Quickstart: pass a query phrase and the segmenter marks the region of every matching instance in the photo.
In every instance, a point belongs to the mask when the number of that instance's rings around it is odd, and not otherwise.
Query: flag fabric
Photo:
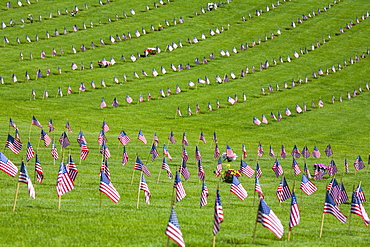
[[[215,143],[217,143],[218,142],[216,132],[214,132],[212,138]]]
[[[231,158],[235,158],[236,156],[236,155],[233,151],[229,145],[226,145],[226,157]]]
[[[158,151],[157,150],[155,145],[154,144],[153,142],[152,147],[150,151],[150,154],[152,154],[152,161],[154,161],[156,157],[160,156],[159,155]]]
[[[259,194],[259,198],[263,198],[262,199],[264,198],[264,193],[263,195],[262,189],[260,185],[258,177],[256,175],[255,180],[255,191]]]
[[[340,186],[337,182],[336,178],[333,178],[329,183],[327,187],[327,190],[329,194],[335,202],[339,197],[340,195],[340,190],[341,190]]]
[[[174,208],[172,207],[171,213],[167,226],[165,233],[165,235],[169,237],[171,239],[181,247],[185,247],[185,244],[180,227],[176,213]]]
[[[182,164],[180,168],[180,172],[182,176],[183,176],[185,180],[188,180],[190,177],[190,173],[186,165],[186,162],[183,158],[182,163]]]
[[[324,206],[323,213],[329,213],[333,215],[340,221],[343,223],[347,223],[346,222],[347,217],[344,215],[343,214],[337,206],[333,199],[329,194],[330,193],[326,192],[326,198]]]
[[[18,169],[4,154],[0,152],[0,170],[4,171],[7,174],[13,177],[17,174],[18,170]]]
[[[146,204],[150,204],[150,200],[151,194],[148,186],[145,179],[144,174],[142,174],[141,177],[140,186],[140,190],[144,191],[145,199]]]
[[[65,148],[70,145],[70,142],[66,133],[67,132],[63,132],[60,138],[59,137],[59,141],[62,146],[62,148]]]
[[[202,160],[202,157],[199,150],[198,146],[196,146],[195,158],[197,161]]]
[[[282,145],[280,154],[281,158],[286,158],[286,153],[287,155],[284,145]]]
[[[275,155],[271,144],[270,147],[269,156],[275,158]]]
[[[35,167],[36,177],[39,183],[42,183],[44,176],[41,164],[38,157],[38,154],[36,154],[35,161]]]
[[[78,173],[78,169],[77,169],[76,165],[73,160],[72,155],[69,155],[68,160],[67,166],[66,167],[69,175],[72,181],[74,182],[76,177]]]
[[[262,157],[264,153],[264,151],[261,143],[258,144],[258,148],[257,155],[260,157]]]
[[[300,212],[297,201],[296,197],[294,192],[292,192],[292,198],[291,202],[290,213],[289,228],[290,228],[299,224],[300,222]]]
[[[278,218],[273,211],[272,211],[264,200],[265,199],[260,198],[259,208],[258,209],[257,222],[262,224],[265,228],[269,229],[274,235],[280,239],[282,236],[284,232],[284,230],[283,226]]]
[[[50,145],[51,141],[51,139],[49,135],[42,129],[41,132],[40,136],[40,140],[43,140],[44,142],[44,146],[47,147]]]
[[[149,177],[150,177],[150,172],[145,165],[145,163],[144,165],[138,156],[136,158],[134,169],[137,170],[141,171]]]
[[[108,178],[104,171],[101,171],[100,174],[100,178],[101,176],[100,182],[99,191],[105,194],[115,203],[119,202],[120,196],[119,194],[111,182]]]
[[[224,220],[223,209],[220,194],[219,188],[216,192],[216,196],[214,210],[214,222],[213,231],[213,235],[216,235],[220,230],[220,225],[223,221]]]
[[[153,142],[157,147],[159,143],[159,141],[158,137],[156,133],[156,132],[154,132],[153,141]]]
[[[199,179],[204,181],[205,177],[205,173],[201,162],[199,159],[198,164],[198,177]]]
[[[240,168],[240,172],[250,178],[254,175],[255,172],[252,167],[247,164],[244,160],[241,160]]]
[[[301,153],[300,152],[296,145],[294,145],[291,155],[295,158],[300,158]]]
[[[330,163],[328,169],[328,175],[332,176],[336,174],[337,172],[338,174],[338,170],[335,163],[333,159],[330,161]]]
[[[340,186],[340,193],[339,197],[336,201],[337,205],[343,204],[344,203],[348,201],[348,199],[349,199],[343,183],[341,181]]]
[[[138,134],[138,139],[144,143],[145,144],[147,144],[147,141],[141,129]]]
[[[50,132],[54,131],[55,129],[53,125],[52,119],[49,119],[48,125],[49,131]]]
[[[291,193],[288,185],[286,181],[285,177],[283,177],[280,182],[276,192],[276,196],[277,196],[279,202],[282,202],[290,198],[291,197]]]
[[[20,172],[18,180],[18,182],[21,182],[27,184],[29,196],[35,199],[36,199],[35,190],[31,180],[29,176],[25,165],[23,161],[22,161],[21,165]]]
[[[122,157],[122,165],[126,165],[128,161],[129,158],[127,152],[126,151],[126,147],[124,147]]]
[[[261,177],[262,173],[262,171],[258,162],[257,161],[256,167],[256,171],[255,169],[256,173],[256,177],[259,178]]]
[[[100,108],[103,108],[107,106],[105,101],[103,97],[100,104]]]
[[[359,216],[363,219],[365,226],[368,226],[370,222],[369,216],[368,215],[365,210],[365,209],[362,204],[360,200],[357,196],[355,192],[353,192],[352,197],[350,212]]]
[[[127,144],[130,140],[129,136],[122,130],[119,135],[118,138],[118,139],[122,145],[125,145],[123,146],[127,145]]]
[[[182,141],[182,145],[188,145],[187,136],[186,138],[186,134],[184,131]]]
[[[31,158],[33,158],[35,153],[33,148],[30,142],[28,142],[27,147],[26,155],[26,159],[27,163]]]
[[[199,138],[199,140],[203,141],[204,144],[206,144],[206,140],[203,134],[203,132],[201,132]]]
[[[349,173],[349,167],[346,156],[344,159],[345,173]]]
[[[107,143],[103,143],[103,144],[100,149],[100,153],[104,156],[105,159],[109,159],[111,156],[110,150],[109,149],[106,144]]]
[[[167,156],[168,157],[170,161],[172,161],[172,157],[169,152],[166,146],[166,144],[164,144],[163,149],[163,154]]]
[[[21,141],[20,136],[18,130],[18,129],[15,130],[14,145],[17,150],[21,150],[23,145]]]
[[[14,128],[16,131],[18,128],[14,122],[13,121],[11,117],[9,121],[9,126]]]
[[[357,187],[355,191],[357,196],[359,199],[361,203],[366,202],[366,198],[364,192],[362,188],[361,183],[357,186]]]
[[[314,149],[312,153],[313,157],[318,158],[320,158],[321,154],[317,147],[316,146],[315,144]]]
[[[110,170],[108,165],[108,161],[107,159],[103,159],[101,165],[100,171],[104,171],[105,174],[109,180],[111,180],[110,175]]]
[[[302,151],[302,156],[305,158],[309,158],[310,157],[310,153],[306,145],[305,145]]]
[[[356,159],[354,163],[354,167],[356,171],[358,171],[365,168],[364,162],[363,161],[360,155],[356,158]]]
[[[66,126],[65,126],[68,130],[69,132],[73,132],[72,131],[69,121],[67,119],[66,124]]]
[[[175,140],[173,132],[171,130],[169,137],[168,136],[169,141],[173,144],[176,143],[176,140]]]
[[[243,159],[246,159],[247,157],[247,151],[245,146],[243,142],[242,144],[242,147]]]
[[[182,154],[182,158],[186,163],[188,159],[188,154],[186,149],[183,145],[182,151],[183,149]]]
[[[311,179],[311,175],[306,163],[304,163],[304,171],[308,179]]]
[[[202,207],[206,205],[207,203],[207,198],[209,194],[208,189],[206,185],[205,180],[203,180],[202,187],[202,189],[200,199],[200,207]]]
[[[294,175],[296,176],[302,172],[295,158],[293,158],[292,167],[294,171]]]
[[[272,167],[272,169],[275,173],[276,177],[278,177],[284,173],[283,170],[283,169],[279,161],[276,159]]]
[[[215,176],[218,177],[221,175],[222,169],[222,161],[220,156],[218,159],[218,160],[215,172]]]
[[[220,157],[220,151],[217,143],[215,144],[214,155],[215,160],[216,159]]]
[[[172,179],[173,176],[169,166],[167,162],[166,157],[163,157],[162,166],[161,168],[167,171],[167,175],[169,179]]]
[[[36,125],[37,127],[42,128],[42,126],[38,120],[37,120],[35,116],[32,117],[32,122],[31,123],[32,125]]]
[[[300,188],[306,195],[310,195],[314,193],[317,189],[316,185],[309,180],[306,176],[307,175],[302,174],[302,178],[300,186]]]
[[[244,200],[248,195],[247,191],[245,189],[241,183],[239,182],[238,178],[234,175],[233,174],[232,184],[231,182],[230,192],[234,193],[239,199]]]
[[[174,183],[174,187],[176,190],[176,202],[181,201],[186,195],[186,193],[179,175],[178,171],[176,171],[176,174]]]
[[[54,141],[52,141],[51,152],[52,157],[56,160],[57,159],[59,158],[58,152],[56,147],[54,143]]]
[[[89,153],[88,147],[87,147],[86,143],[82,140],[81,139],[80,150],[80,159],[85,160],[87,156]]]
[[[107,121],[103,121],[102,125],[102,129],[104,132],[105,133],[110,130],[110,128],[106,122]]]
[[[256,125],[260,125],[261,123],[261,122],[258,118],[254,117],[253,118],[253,123]]]
[[[333,152],[330,144],[328,144],[325,150],[326,156],[329,157],[333,155]]]
[[[18,145],[15,145],[15,138],[13,137],[9,134],[8,133],[8,137],[6,142],[5,147],[9,148],[13,153],[18,154],[21,150]]]
[[[74,183],[70,177],[67,170],[65,165],[61,162],[58,174],[56,189],[58,197],[59,197],[66,193],[70,191],[74,188]]]

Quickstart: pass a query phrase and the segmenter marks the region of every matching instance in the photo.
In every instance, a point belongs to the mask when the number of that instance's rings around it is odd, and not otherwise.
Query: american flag
[[[330,144],[328,144],[325,150],[326,156],[329,157],[334,154],[333,153],[333,152]]]
[[[336,174],[337,172],[338,174],[338,170],[334,161],[335,160],[331,160],[328,168],[328,175],[329,175],[331,176]]]
[[[41,130],[40,139],[41,140],[45,141],[44,142],[44,146],[48,147],[50,145],[51,141],[51,139],[47,133],[43,130]]]
[[[127,144],[130,140],[129,136],[122,130],[119,135],[118,138],[118,139],[122,145],[125,145],[123,146],[127,145]]]
[[[117,99],[116,96],[112,102],[112,106],[114,107],[118,107],[119,104]]]
[[[205,177],[205,173],[201,162],[199,159],[198,164],[198,177],[199,179],[204,181]]]
[[[203,141],[204,144],[206,144],[206,140],[203,134],[203,132],[201,132],[200,135],[199,140]]]
[[[100,104],[100,108],[103,108],[107,106],[105,101],[103,97]],[[92,85],[94,85],[93,83]]]
[[[276,196],[277,196],[279,202],[282,202],[290,198],[291,197],[291,193],[288,185],[286,181],[285,177],[283,177],[280,182],[276,192]]]
[[[260,157],[262,157],[264,153],[264,151],[261,143],[258,144],[258,148],[257,155]]]
[[[145,163],[144,165],[138,156],[136,158],[134,169],[137,170],[141,171],[149,177],[150,176],[150,172],[145,165]]]
[[[42,183],[44,176],[43,172],[42,167],[37,154],[36,153],[35,162],[35,167],[36,177],[39,183]]]
[[[329,194],[330,193],[326,192],[326,198],[324,206],[323,213],[329,213],[333,215],[340,221],[343,223],[347,223],[346,222],[347,217],[344,215],[343,214],[337,206],[333,199]]]
[[[216,159],[220,157],[220,153],[219,148],[217,143],[215,144],[214,155],[215,160]]]
[[[242,144],[242,147],[243,159],[246,159],[247,157],[247,151],[245,146],[243,142]]]
[[[159,141],[158,137],[156,133],[156,132],[154,132],[153,141],[153,142],[157,147],[159,143]]]
[[[182,114],[180,108],[178,107],[176,111],[179,116],[182,117]]]
[[[80,152],[80,159],[85,160],[87,156],[89,153],[88,147],[87,147],[86,143],[82,140],[81,139],[80,149],[81,147]]]
[[[163,147],[163,154],[167,156],[168,157],[170,161],[172,161],[172,157],[169,152],[166,146],[166,144],[164,144]]]
[[[32,117],[32,122],[31,123],[32,125],[36,125],[37,127],[42,128],[42,126],[38,120],[37,120],[35,116]]]
[[[102,129],[104,132],[105,133],[110,130],[110,128],[106,122],[107,121],[103,121],[102,125]]]
[[[105,194],[115,203],[119,202],[120,196],[119,194],[111,182],[108,178],[104,171],[101,171],[100,176],[101,176],[100,183],[99,191]]]
[[[81,145],[82,141],[86,144],[87,144],[87,141],[82,131],[80,129],[80,131],[77,138],[77,142]]]
[[[144,174],[142,174],[141,177],[140,186],[140,190],[144,191],[145,198],[145,202],[148,204],[150,204],[150,200],[151,194],[148,186],[145,179]]]
[[[275,158],[275,155],[273,150],[272,145],[270,145],[270,149],[269,156],[270,156],[274,158]]]
[[[126,95],[126,102],[129,104],[131,104],[133,100],[132,99],[129,95]]]
[[[368,226],[370,222],[369,216],[368,215],[365,210],[365,209],[362,204],[360,200],[357,196],[355,192],[353,192],[352,197],[350,212],[359,216],[363,219],[365,225]]]
[[[290,209],[290,213],[289,228],[290,228],[299,224],[300,222],[300,212],[297,201],[294,191],[292,194],[291,206]]]
[[[257,222],[263,224],[261,225],[268,229],[273,233],[274,233],[276,237],[281,238],[284,232],[284,230],[283,226],[278,218],[275,214],[269,207],[264,200],[265,199],[260,198],[260,200],[257,218]]]
[[[59,141],[62,146],[62,148],[65,148],[70,145],[70,142],[66,133],[64,131],[59,139]]]
[[[69,175],[72,181],[74,182],[76,177],[78,173],[78,170],[75,163],[74,163],[73,159],[71,155],[69,155],[68,162],[66,167]]]
[[[202,189],[200,199],[200,207],[202,207],[206,205],[207,203],[207,198],[209,194],[208,189],[204,180],[203,179]]]
[[[21,150],[21,149],[23,145],[21,141],[21,139],[17,128],[15,131],[14,144],[17,149]]]
[[[220,224],[223,222],[224,218],[222,205],[219,188],[216,192],[216,196],[214,210],[214,222],[213,231],[213,235],[216,235],[220,230]]]
[[[111,180],[110,175],[110,170],[108,165],[108,161],[107,159],[103,159],[102,163],[101,164],[100,172],[103,171],[104,171],[105,174],[109,180]]]
[[[259,182],[257,175],[255,178],[255,190],[259,195],[260,198],[264,198],[264,193],[263,195],[262,189]]]
[[[354,167],[356,171],[358,171],[364,168],[365,168],[364,162],[363,161],[360,155],[356,158],[356,159],[354,163]]]
[[[349,173],[349,167],[346,157],[344,159],[345,172],[348,173]]]
[[[256,177],[259,178],[261,177],[262,173],[262,171],[258,162],[257,161],[256,168]]]
[[[166,235],[181,247],[185,247],[185,245],[180,227],[176,213],[174,208],[172,207],[171,213],[167,226],[165,233]]]
[[[302,174],[302,178],[300,186],[300,188],[306,195],[310,195],[316,191],[317,189],[316,185],[309,180],[306,176],[307,175]]]
[[[248,195],[247,191],[245,189],[241,183],[239,182],[238,178],[234,175],[233,174],[232,184],[231,182],[230,192],[234,193],[239,199],[244,200]]]
[[[294,158],[300,158],[301,153],[300,152],[296,145],[295,144],[291,154]]]
[[[171,130],[169,137],[168,138],[170,142],[174,144],[175,142],[176,144],[176,140],[175,140],[173,132]]]
[[[28,192],[30,196],[31,197],[35,199],[36,199],[35,190],[31,180],[29,176],[25,165],[23,161],[22,161],[20,170],[19,179],[18,177],[18,182],[21,182],[27,184],[28,188]]]
[[[101,130],[99,133],[98,139],[98,143],[99,145],[103,145],[103,143],[106,143],[108,141],[106,137],[104,132]]]
[[[26,155],[26,159],[27,163],[32,157],[33,159],[35,152],[34,154],[34,150],[30,142],[28,142],[27,147]]]
[[[284,173],[283,170],[283,169],[279,161],[276,159],[272,167],[272,169],[275,173],[276,177],[278,177]]]
[[[9,126],[14,128],[16,131],[18,129],[16,125],[13,121],[11,117],[9,123]]]
[[[219,157],[216,168],[215,173],[216,177],[219,177],[221,175],[222,169],[222,162],[221,157]]]
[[[228,157],[232,158],[236,157],[236,155],[233,151],[229,145],[226,145],[226,157]]]
[[[147,141],[141,129],[138,134],[138,139],[144,143],[145,144],[147,144]]]
[[[286,153],[287,155],[284,145],[282,145],[280,154],[281,158],[286,158]]]
[[[49,119],[48,128],[49,126],[49,132],[50,132],[54,131],[53,120]]]
[[[70,191],[74,188],[74,183],[72,179],[70,177],[68,173],[65,165],[61,162],[58,174],[56,189],[58,197],[59,197],[66,193]]]
[[[348,199],[349,199],[343,183],[341,183],[340,186],[340,193],[339,197],[336,201],[337,205],[343,204],[344,203],[348,201]]]
[[[186,162],[183,158],[182,162],[182,166],[181,164],[180,171],[181,175],[183,175],[184,179],[187,180],[190,178],[190,174],[188,169],[186,165]]]
[[[59,157],[56,146],[55,147],[54,141],[52,141],[51,152],[52,157],[56,160],[56,159],[60,158]]]
[[[316,164],[314,164],[314,180],[319,180],[323,179],[324,174],[326,174],[325,170],[321,168]]]
[[[72,131],[69,121],[67,119],[66,124],[66,126],[65,126],[68,130],[69,132],[73,132]]]
[[[302,172],[295,158],[293,157],[292,167],[294,171],[294,175],[296,176]]]
[[[182,158],[186,163],[188,159],[188,154],[186,149],[183,145],[183,147],[182,151],[183,149],[182,154]]]
[[[157,156],[158,158],[159,154],[154,143],[153,142],[152,147],[150,151],[150,154],[152,154],[152,161],[154,161]]]
[[[167,175],[169,179],[172,179],[173,176],[169,166],[167,162],[166,157],[163,157],[162,166],[161,168],[167,171]]]
[[[186,138],[186,134],[184,131],[183,135],[182,144],[184,145],[188,145],[187,136]]]
[[[361,203],[366,202],[366,198],[363,190],[362,189],[361,182],[357,187],[355,191],[357,196],[361,202]]]
[[[202,160],[202,157],[198,148],[198,146],[196,146],[195,158],[197,161]]]
[[[126,149],[124,146],[122,157],[122,165],[126,165],[128,161],[129,158],[127,152],[126,153]]]
[[[17,174],[18,170],[18,169],[4,154],[0,152],[0,170],[4,171],[7,174],[13,177]]]
[[[240,172],[250,178],[253,176],[255,171],[254,171],[252,167],[247,164],[244,160],[241,160],[240,168]]]
[[[178,171],[176,171],[176,174],[174,183],[174,187],[176,190],[176,200],[177,202],[182,200],[186,195],[186,193],[185,191],[181,180]]]
[[[307,177],[307,178],[311,179],[311,175],[306,163],[304,163],[304,171]]]
[[[302,156],[305,158],[309,158],[310,157],[310,153],[306,145],[305,145],[302,151]]]
[[[214,132],[212,139],[213,139],[216,144],[218,142],[216,132]]]
[[[14,137],[13,137],[9,134],[8,133],[8,137],[5,147],[9,148],[13,153],[17,154],[19,153],[21,149],[19,149],[19,146],[14,144],[15,140]]]
[[[316,148],[316,144],[314,147],[313,154],[312,152],[313,157],[318,158],[320,158],[321,154],[317,147]]]

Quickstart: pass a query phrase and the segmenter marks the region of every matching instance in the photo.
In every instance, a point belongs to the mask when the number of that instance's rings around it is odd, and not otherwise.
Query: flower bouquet
[[[223,174],[223,182],[228,183],[232,183],[233,177],[235,175],[237,177],[241,176],[241,172],[239,170],[231,169],[230,168],[221,174]]]

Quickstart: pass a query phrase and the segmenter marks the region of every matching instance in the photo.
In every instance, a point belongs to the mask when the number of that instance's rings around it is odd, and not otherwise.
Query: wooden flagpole
[[[102,192],[100,192],[100,208],[102,208]]]
[[[321,239],[322,235],[323,227],[324,223],[324,219],[325,213],[323,213],[322,216],[322,220],[320,230],[320,234],[319,236]]]
[[[13,206],[13,210],[12,211],[14,212],[16,208],[17,199],[19,191],[20,183],[18,180],[16,191],[14,202]]]
[[[58,210],[60,210],[61,204],[61,196],[58,196]]]
[[[290,241],[290,239],[292,231],[292,227],[289,227],[288,237],[288,241]],[[295,179],[294,182],[292,190],[295,194],[296,183]]]
[[[254,231],[252,244],[255,244],[256,235],[258,219],[259,208],[261,201],[261,199],[259,199],[259,203],[258,205],[256,218]]]

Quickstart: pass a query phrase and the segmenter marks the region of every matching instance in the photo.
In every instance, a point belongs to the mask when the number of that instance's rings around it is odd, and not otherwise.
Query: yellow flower
[[[226,164],[226,167],[229,168],[230,166],[230,164]]]

